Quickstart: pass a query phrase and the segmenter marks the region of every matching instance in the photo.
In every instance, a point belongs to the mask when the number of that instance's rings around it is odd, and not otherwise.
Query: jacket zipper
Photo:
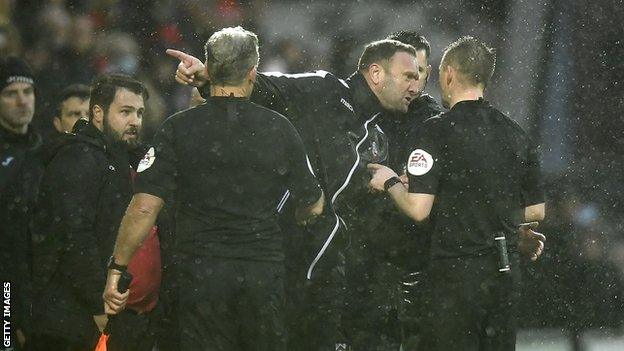
[[[360,161],[359,148],[362,144],[368,137],[369,134],[368,129],[368,124],[378,117],[380,113],[377,113],[372,117],[364,123],[365,136],[356,144],[355,152],[356,154],[356,160],[354,164],[349,172],[345,181],[341,187],[336,191],[332,197],[331,202],[334,213],[336,220],[334,227],[329,236],[322,247],[309,267],[307,274],[307,279],[311,279],[312,272],[314,268],[330,244],[334,237],[340,225],[341,220],[344,223],[333,208],[333,206],[337,197],[348,185],[354,172],[358,165]]]

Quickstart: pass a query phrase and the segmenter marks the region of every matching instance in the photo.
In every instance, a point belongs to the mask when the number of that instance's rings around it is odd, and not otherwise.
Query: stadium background
[[[427,91],[437,98],[437,67],[443,47],[463,34],[475,35],[498,49],[497,69],[486,97],[507,112],[540,141],[549,186],[548,217],[540,230],[548,234],[547,250],[540,261],[525,268],[519,350],[621,350],[624,344],[624,215],[624,186],[621,179],[624,167],[624,47],[624,3],[620,0],[566,0],[362,1],[174,0],[0,0],[0,55],[16,54],[25,58],[35,70],[37,99],[35,124],[42,132],[50,134],[57,92],[70,83],[88,83],[97,73],[118,71],[133,74],[149,85],[151,98],[145,132],[149,136],[166,116],[188,106],[190,90],[173,83],[176,62],[164,54],[165,48],[179,48],[203,58],[203,43],[216,28],[239,24],[258,33],[261,43],[261,69],[267,71],[298,72],[323,68],[345,78],[353,71],[363,44],[401,29],[418,29],[431,41],[433,73]]]

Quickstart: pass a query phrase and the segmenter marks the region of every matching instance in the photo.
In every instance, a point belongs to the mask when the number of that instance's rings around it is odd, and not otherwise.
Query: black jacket
[[[394,303],[398,301],[394,295],[397,291],[397,283],[408,272],[422,271],[429,261],[430,227],[425,224],[417,224],[398,210],[387,194],[364,194],[359,202],[361,206],[356,207],[356,217],[360,219],[350,227],[352,233],[347,258],[347,267],[349,283],[375,293],[377,303]],[[387,165],[399,174],[405,173],[405,167],[418,131],[425,120],[441,113],[441,108],[431,96],[424,94],[411,102],[408,113],[384,116],[379,123],[389,141]]]
[[[61,336],[78,341],[89,341],[97,331],[91,315],[104,314],[102,293],[106,278],[106,262],[112,251],[120,221],[133,194],[130,170],[131,156],[123,144],[111,144],[106,141],[103,134],[90,123],[75,134],[69,134],[48,153],[37,206],[32,224],[33,238],[33,276],[36,300],[33,310],[36,332]]]
[[[28,324],[29,320],[28,315],[31,295],[30,284],[30,262],[31,258],[30,235],[28,231],[28,223],[36,198],[38,185],[42,170],[39,160],[39,154],[42,143],[41,137],[30,126],[26,135],[13,134],[0,126],[0,276],[3,282],[9,282],[13,301],[12,308],[12,330],[18,328],[26,332],[29,328]]]
[[[403,115],[395,115],[394,118],[385,118],[381,120],[380,124],[389,139],[389,154],[388,165],[399,174],[404,172],[407,159],[411,151],[411,147],[414,139],[423,122],[427,119],[440,114],[442,110],[439,104],[429,94],[422,94],[410,103],[408,113]]]
[[[418,225],[411,219],[399,212],[391,199],[386,196],[378,196],[371,202],[383,201],[383,209],[377,212],[382,214],[376,220],[370,221],[364,225],[370,234],[371,246],[376,248],[373,255],[402,266],[406,265],[412,265],[411,269],[415,269],[428,259],[426,249],[428,245],[426,226],[422,224]],[[438,103],[428,94],[423,94],[411,102],[407,114],[383,119],[380,123],[389,140],[389,149],[388,166],[394,170],[400,175],[406,172],[407,160],[412,150],[412,146],[419,130],[425,120],[441,113],[442,109]],[[371,217],[368,213],[363,217]],[[386,235],[379,235],[380,231]]]
[[[366,188],[368,182],[363,175],[366,171],[366,163],[373,161],[384,164],[387,153],[387,139],[377,123],[384,111],[379,101],[370,89],[362,75],[357,72],[345,81],[325,71],[318,71],[313,73],[297,74],[262,73],[258,76],[251,99],[254,102],[283,114],[291,121],[300,134],[313,167],[326,196],[326,208],[322,217],[316,225],[323,240],[315,243],[315,248],[307,274],[309,279],[314,268],[338,233],[341,226],[349,225],[349,218],[340,218],[344,214],[348,213],[351,205]],[[201,94],[207,97],[206,85]]]

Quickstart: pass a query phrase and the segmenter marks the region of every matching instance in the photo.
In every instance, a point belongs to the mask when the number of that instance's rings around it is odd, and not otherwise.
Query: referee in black
[[[495,62],[495,52],[473,37],[463,37],[450,45],[445,51],[440,66],[440,85],[443,103],[450,111],[425,121],[414,141],[413,149],[406,163],[410,186],[405,187],[390,168],[375,164],[368,165],[374,175],[370,185],[376,190],[386,190],[399,208],[412,219],[419,222],[430,218],[432,226],[431,263],[431,291],[430,324],[425,337],[428,342],[426,350],[515,350],[515,303],[519,289],[518,251],[529,253],[535,260],[541,253],[545,238],[524,226],[518,227],[522,222],[542,221],[545,213],[544,196],[536,146],[518,125],[483,99],[483,93],[493,73]]]
[[[175,114],[164,122],[155,140],[155,147],[149,150],[139,166],[135,194],[123,219],[109,268],[104,297],[107,313],[116,313],[124,306],[127,295],[116,291],[120,274],[151,227],[165,199],[176,198],[176,253],[179,258],[179,319],[181,334],[180,350],[286,350],[286,334],[283,321],[284,287],[282,236],[277,220],[277,207],[290,195],[298,204],[296,216],[301,222],[321,213],[324,202],[323,194],[310,168],[303,144],[293,126],[283,116],[249,101],[255,80],[258,61],[258,40],[255,34],[238,27],[224,29],[212,35],[205,45],[207,70],[211,80],[210,95],[206,104]]]

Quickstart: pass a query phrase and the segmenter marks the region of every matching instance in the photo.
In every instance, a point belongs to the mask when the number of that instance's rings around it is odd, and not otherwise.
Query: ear
[[[53,119],[53,124],[56,130],[61,133],[63,132],[62,125],[60,117],[56,117],[56,115]]]
[[[368,73],[369,74],[371,81],[376,85],[380,85],[383,80],[385,76],[385,72],[383,68],[380,64],[374,63],[373,63],[369,66]]]
[[[429,64],[426,68],[427,75],[427,79],[430,75],[432,70],[432,66],[430,65]]]
[[[205,71],[208,83],[209,81],[210,83],[210,73],[208,69],[208,61],[205,61],[204,63]]]
[[[103,128],[104,110],[98,105],[94,105],[92,109],[92,122],[95,126],[99,128]]]
[[[257,74],[257,67],[255,66],[248,72],[247,76],[248,80],[254,83],[256,82]]]
[[[444,68],[446,71],[446,82],[445,82],[447,86],[450,86],[453,81],[456,80],[455,73],[456,72],[454,68],[452,66],[448,65]]]

